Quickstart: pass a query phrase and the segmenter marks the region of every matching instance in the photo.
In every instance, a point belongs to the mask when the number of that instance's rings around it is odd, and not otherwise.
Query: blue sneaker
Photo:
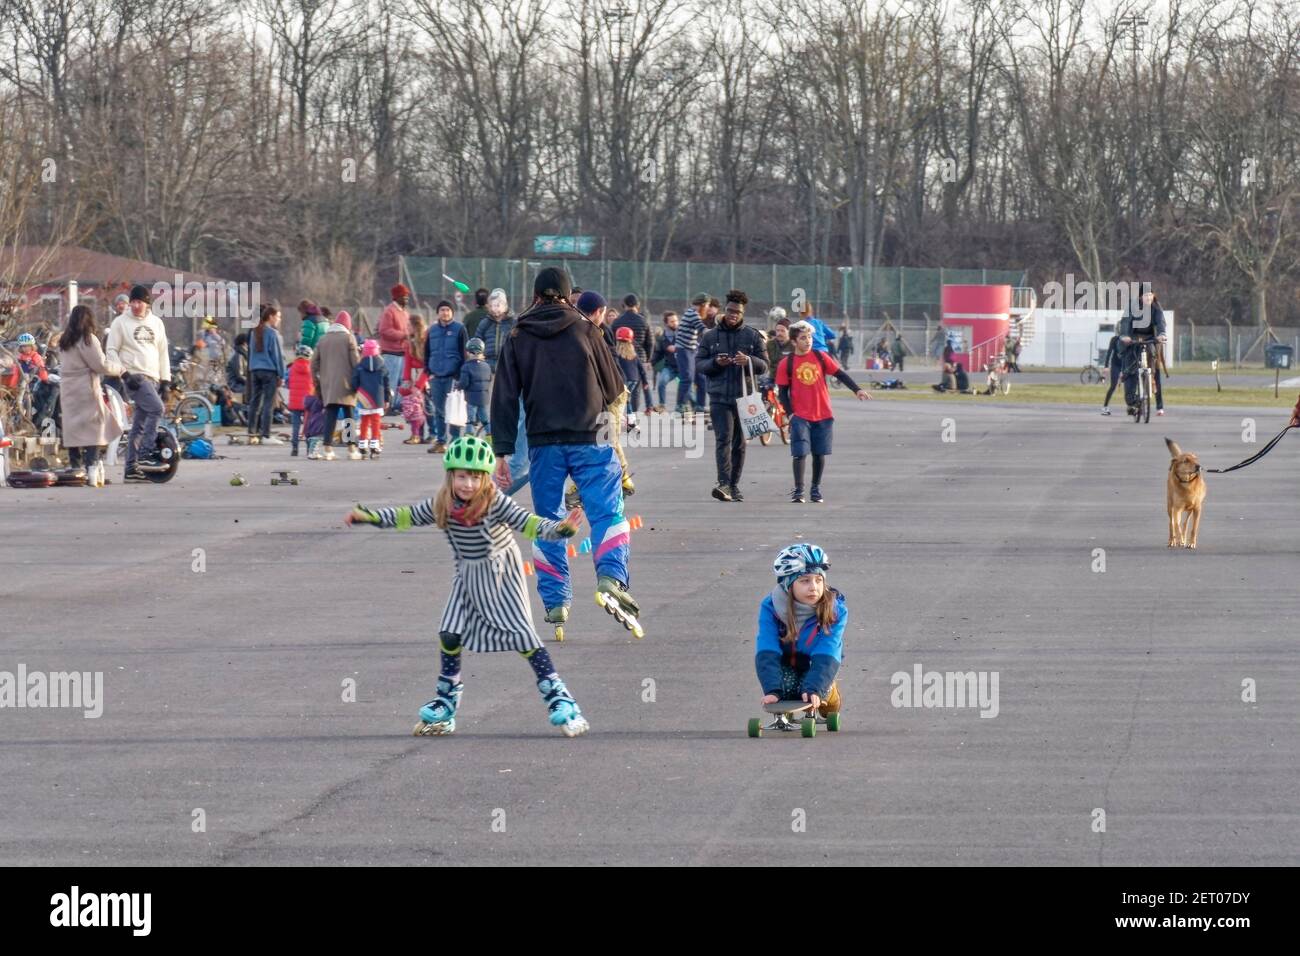
[[[463,682],[457,681],[453,683],[446,677],[440,676],[438,681],[437,696],[419,710],[420,722],[413,728],[413,735],[445,735],[453,733],[455,729],[455,716],[463,690]]]

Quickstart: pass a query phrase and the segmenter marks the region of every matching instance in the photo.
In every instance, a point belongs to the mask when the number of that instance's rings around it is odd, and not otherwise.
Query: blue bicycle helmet
[[[783,590],[789,590],[790,585],[799,577],[805,574],[816,573],[824,574],[830,567],[829,559],[824,549],[815,544],[800,543],[784,547],[774,561],[773,570]]]
[[[17,339],[17,343],[20,347],[26,345],[35,346],[36,342],[34,335],[30,333],[21,333]]]

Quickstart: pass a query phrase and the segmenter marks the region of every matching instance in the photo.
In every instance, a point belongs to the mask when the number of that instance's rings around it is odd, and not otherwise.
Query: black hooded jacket
[[[498,362],[491,396],[492,442],[497,456],[513,455],[517,438],[519,398],[523,398],[529,445],[596,444],[601,427],[601,415],[624,391],[625,383],[599,328],[565,302],[537,302],[520,316],[504,344]]]
[[[699,348],[696,367],[697,373],[707,377],[707,390],[711,398],[722,401],[738,398],[747,393],[750,370],[742,370],[742,366],[731,364],[724,366],[716,364],[718,356],[743,352],[750,356],[750,364],[754,379],[760,378],[769,370],[763,338],[757,330],[743,323],[734,329],[729,329],[720,318],[715,327],[704,333]]]

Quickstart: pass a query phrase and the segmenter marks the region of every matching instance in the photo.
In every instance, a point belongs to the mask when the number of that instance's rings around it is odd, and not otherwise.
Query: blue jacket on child
[[[459,379],[460,388],[466,393],[466,401],[468,405],[481,407],[486,410],[488,406],[492,373],[491,368],[486,360],[479,360],[467,359],[461,369]]]
[[[351,383],[356,393],[356,406],[361,411],[386,408],[391,397],[388,372],[380,356],[366,356],[353,369]]]
[[[815,615],[806,621],[797,640],[791,644],[783,644],[781,640],[787,629],[783,613],[775,608],[770,594],[763,599],[759,608],[755,666],[760,684],[765,694],[782,694],[781,670],[783,665],[800,674],[803,692],[826,698],[842,661],[842,639],[848,617],[847,603],[842,593],[833,590],[836,618],[829,631],[822,631]]]

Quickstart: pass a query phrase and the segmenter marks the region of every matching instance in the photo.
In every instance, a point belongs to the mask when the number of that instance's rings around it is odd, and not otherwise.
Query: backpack
[[[787,364],[786,371],[790,384],[793,385],[794,368],[795,352],[790,352],[787,357]],[[819,350],[813,349],[811,353],[815,355],[825,377],[827,373],[825,361],[823,357],[823,353]]]
[[[214,457],[214,448],[212,444],[209,440],[202,438],[198,438],[189,442],[185,447],[182,457],[194,459],[209,459]]]

